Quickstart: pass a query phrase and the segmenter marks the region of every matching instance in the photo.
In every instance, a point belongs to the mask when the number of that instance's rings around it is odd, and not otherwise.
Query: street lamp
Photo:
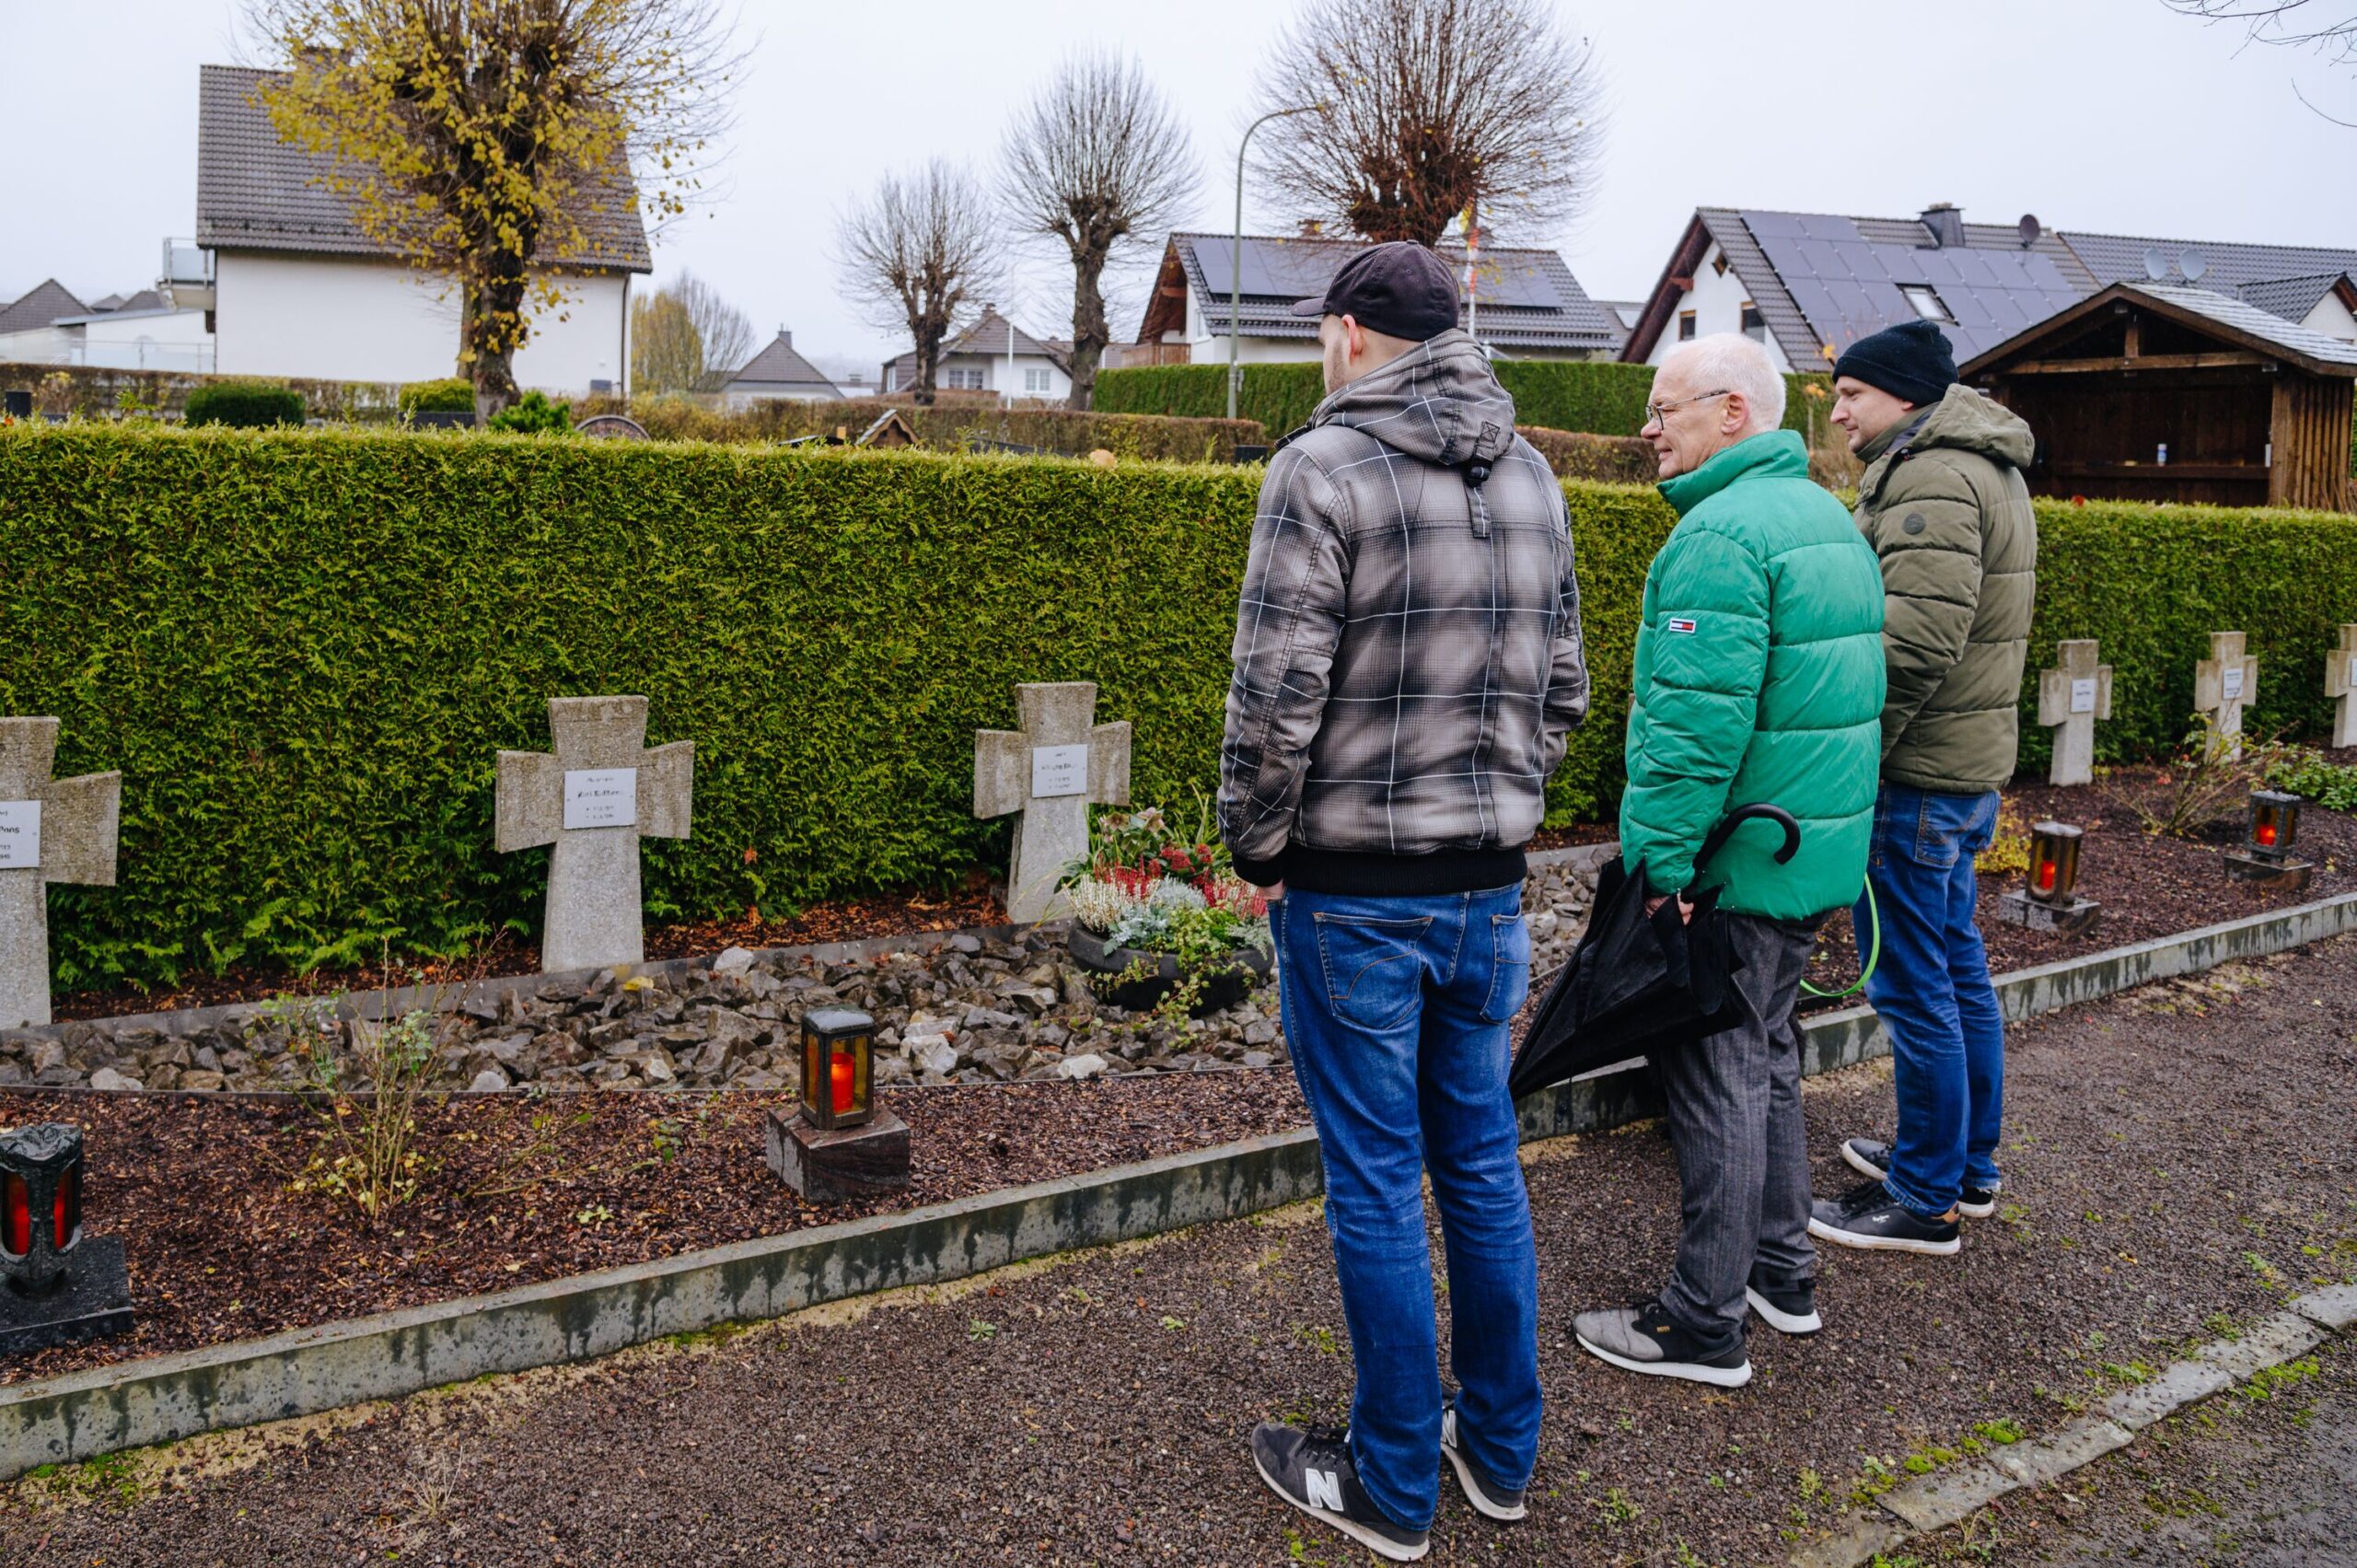
[[[1235,224],[1231,258],[1231,306],[1226,404],[1226,417],[1232,421],[1237,419],[1239,378],[1238,343],[1240,320],[1240,263],[1246,152],[1252,134],[1270,121],[1306,112],[1323,112],[1328,105],[1320,103],[1279,110],[1261,116],[1248,126],[1239,145],[1236,188]]]

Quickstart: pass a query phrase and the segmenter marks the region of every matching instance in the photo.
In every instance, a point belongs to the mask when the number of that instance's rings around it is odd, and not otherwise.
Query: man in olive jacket
[[[1655,1054],[1681,1179],[1684,1223],[1672,1277],[1657,1297],[1634,1307],[1580,1313],[1573,1331],[1587,1351],[1622,1369],[1734,1388],[1748,1380],[1746,1306],[1780,1331],[1806,1334],[1818,1329],[1794,999],[1821,919],[1857,898],[1863,886],[1885,698],[1882,586],[1872,553],[1838,501],[1812,482],[1801,437],[1781,427],[1785,387],[1759,343],[1726,333],[1680,345],[1656,375],[1644,433],[1658,457],[1663,494],[1681,517],[1647,574],[1636,645],[1620,827],[1623,861],[1659,900],[1716,887],[1729,920],[1746,1020],[1692,1047]],[[1774,860],[1782,834],[1764,822],[1744,826],[1699,874],[1693,861],[1705,836],[1735,807],[1779,805],[1799,820],[1802,844],[1788,865]]]
[[[1887,598],[1887,697],[1882,719],[1882,784],[1868,873],[1874,908],[1862,901],[1855,917],[1862,935],[1878,918],[1883,950],[1866,991],[1893,1040],[1898,1116],[1896,1140],[1845,1139],[1841,1155],[1869,1179],[1838,1199],[1817,1202],[1810,1228],[1818,1238],[1859,1248],[1953,1255],[1960,1247],[1961,1217],[1993,1214],[2000,1179],[1994,1162],[2002,1113],[2003,1028],[1975,916],[1974,856],[1991,842],[2002,787],[2016,765],[2020,691],[2035,592],[2037,525],[2020,470],[2033,459],[2033,435],[2019,416],[1957,381],[1950,347],[1936,325],[1920,320],[1864,337],[1837,361],[1835,418],[1866,467],[1855,518],[1880,560]]]

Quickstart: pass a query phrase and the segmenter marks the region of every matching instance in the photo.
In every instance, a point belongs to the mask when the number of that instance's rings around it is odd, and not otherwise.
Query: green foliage
[[[925,408],[904,400],[877,399],[840,401],[763,400],[746,409],[721,412],[683,397],[633,399],[626,411],[656,438],[726,443],[774,443],[811,436],[857,437],[888,409],[897,412],[924,447],[946,450],[982,447],[986,443],[1005,443],[1064,456],[1084,456],[1100,447],[1124,459],[1231,462],[1237,443],[1266,444],[1267,433],[1258,422],[1144,416],[1041,408],[1004,409],[992,401],[948,401]]]
[[[258,381],[225,381],[202,386],[188,396],[183,418],[189,425],[216,424],[234,428],[257,429],[285,425],[302,425],[307,413],[303,394],[281,383]]]
[[[2302,796],[2332,811],[2357,810],[2357,766],[2332,763],[2318,751],[2302,748],[2286,749],[2266,770],[2265,782],[2271,789]]]
[[[120,887],[52,889],[53,951],[62,984],[162,981],[237,962],[300,965],[460,951],[502,927],[536,928],[549,852],[492,853],[496,750],[545,749],[548,696],[635,692],[651,699],[651,742],[698,742],[693,838],[646,843],[645,894],[654,919],[724,916],[897,885],[943,886],[974,865],[1004,864],[1009,826],[970,818],[973,731],[1010,724],[1016,681],[1093,679],[1102,715],[1136,723],[1135,798],[1181,801],[1214,784],[1235,604],[1260,477],[1254,469],[654,443],[421,440],[397,432],[238,433],[71,424],[0,430],[0,549],[11,587],[0,602],[0,712],[61,716],[60,773],[124,770]],[[2024,702],[2060,636],[2098,636],[2115,670],[2115,718],[2097,731],[2109,756],[2159,753],[2181,736],[2208,631],[2244,628],[2270,671],[2253,715],[2260,727],[2316,731],[2329,715],[2313,672],[2357,601],[2357,517],[2278,512],[2043,504],[2040,599]],[[1651,488],[1569,483],[1594,704],[1547,794],[1550,824],[1598,819],[1615,802],[1643,575],[1673,520]]]
[[[406,384],[400,389],[399,411],[405,418],[422,412],[474,412],[475,394],[471,381],[462,377],[449,377]]]
[[[490,419],[489,427],[494,430],[526,434],[549,433],[564,434],[573,428],[570,404],[552,402],[538,389],[526,392],[519,401]]]
[[[1500,359],[1494,366],[1501,383],[1515,401],[1517,423],[1555,430],[1611,436],[1635,436],[1642,425],[1654,372],[1651,366],[1602,362]],[[1097,407],[1107,412],[1213,417],[1225,414],[1227,366],[1218,364],[1133,367],[1102,372],[1097,384]],[[1306,422],[1323,396],[1321,366],[1315,361],[1244,366],[1237,414],[1260,420],[1271,432],[1287,432]],[[1788,376],[1785,427],[1809,433],[1830,410],[1829,378],[1815,376]],[[1811,385],[1824,389],[1812,397]]]
[[[1652,484],[1657,476],[1657,463],[1650,444],[1635,436],[1609,436],[1521,424],[1516,432],[1531,444],[1558,477],[1603,482]]]

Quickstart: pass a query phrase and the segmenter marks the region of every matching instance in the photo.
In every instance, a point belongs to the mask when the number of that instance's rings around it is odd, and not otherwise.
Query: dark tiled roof
[[[1476,282],[1480,335],[1483,341],[1502,350],[1541,348],[1612,352],[1625,335],[1613,316],[1587,296],[1557,252],[1541,250],[1487,248],[1479,253]],[[1322,294],[1344,261],[1366,246],[1361,240],[1246,236],[1242,242],[1240,322],[1245,336],[1309,340],[1317,336],[1317,321],[1290,314],[1295,300]],[[1229,331],[1233,235],[1175,232],[1169,237],[1210,334],[1225,338]],[[1462,277],[1464,249],[1443,245],[1436,250]]]
[[[2176,319],[2202,336],[2232,343],[2293,364],[2313,375],[2357,378],[2357,344],[2330,337],[2213,290],[2180,283],[2173,285],[2140,281],[2111,284],[2048,319],[1961,364],[1960,371],[1968,380],[1988,374],[2002,374],[2020,358],[2083,339],[2088,322],[2120,303],[2139,306],[2156,317]]]
[[[13,302],[0,308],[0,332],[10,332],[44,327],[60,319],[88,314],[88,308],[52,278],[44,281]]]
[[[2148,251],[2161,263],[2167,285],[2181,285],[2187,283],[2182,268],[2189,252],[2198,252],[2197,265],[2201,271],[2198,287],[2232,294],[2251,284],[2324,274],[2357,273],[2357,250],[2202,241],[2091,234],[2065,230],[2061,237],[2101,286],[2122,281],[2141,285],[2152,281],[2145,263]]]
[[[975,325],[941,345],[939,362],[946,365],[952,356],[1004,360],[1008,355],[1009,331],[1013,334],[1014,354],[1017,358],[1044,357],[1069,373],[1071,346],[1062,340],[1039,340],[1010,322],[993,308],[987,308]],[[911,385],[916,373],[917,358],[913,349],[886,363],[886,368],[896,373],[892,378],[896,388]]]
[[[729,378],[727,389],[741,389],[755,386],[825,389],[831,397],[835,389],[833,382],[792,347],[790,335],[782,330],[775,339]]]
[[[2332,273],[2298,277],[2278,278],[2243,284],[2235,293],[2243,301],[2290,321],[2302,321],[2328,294],[2345,282],[2357,291],[2357,273]]]
[[[371,256],[394,254],[354,224],[344,198],[321,182],[335,168],[331,161],[281,140],[254,91],[277,74],[241,67],[201,66],[197,239],[203,247]],[[556,256],[554,265],[647,272],[652,265],[633,184],[619,172],[587,198],[580,220],[586,244],[582,253]]]

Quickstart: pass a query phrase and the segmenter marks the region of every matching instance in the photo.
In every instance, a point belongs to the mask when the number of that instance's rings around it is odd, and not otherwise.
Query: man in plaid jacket
[[[1514,426],[1514,406],[1460,320],[1454,277],[1427,248],[1395,242],[1357,254],[1299,314],[1319,316],[1328,398],[1274,455],[1263,483],[1240,602],[1223,751],[1220,823],[1240,875],[1271,889],[1285,1038],[1321,1139],[1327,1212],[1359,1381],[1347,1430],[1265,1423],[1252,1436],[1261,1475],[1284,1499],[1397,1562],[1423,1556],[1445,1457],[1475,1508],[1495,1519],[1521,1518],[1539,1428],[1535,1254],[1507,1081],[1509,1027],[1529,989],[1530,940],[1520,912],[1523,847],[1544,814],[1544,786],[1588,704],[1572,548],[1561,484]],[[1446,1239],[1457,1394],[1443,1396],[1420,1177],[1429,1170]]]

